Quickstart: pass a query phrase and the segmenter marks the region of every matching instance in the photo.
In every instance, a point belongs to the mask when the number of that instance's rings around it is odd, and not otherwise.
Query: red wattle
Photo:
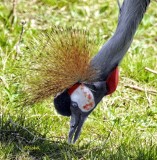
[[[117,66],[111,73],[108,77],[106,81],[107,82],[108,90],[108,94],[107,92],[108,95],[112,93],[116,90],[119,80],[119,71]]]
[[[71,88],[68,89],[68,94],[71,95],[74,91],[74,90],[80,86],[80,83],[78,83],[74,84]]]

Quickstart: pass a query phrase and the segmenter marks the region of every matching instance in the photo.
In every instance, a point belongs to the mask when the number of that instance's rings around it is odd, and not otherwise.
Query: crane
[[[96,108],[97,104],[101,101],[103,97],[112,93],[115,91],[118,84],[119,75],[118,66],[124,56],[128,50],[132,42],[136,31],[143,17],[150,2],[150,0],[124,0],[121,6],[118,0],[119,10],[118,24],[116,30],[112,37],[105,43],[97,54],[90,60],[90,65],[94,70],[98,71],[95,80],[92,82],[79,83],[79,82],[75,84],[71,87],[65,90],[54,98],[54,104],[57,111],[62,115],[67,116],[71,116],[70,124],[70,128],[68,140],[69,143],[75,143],[79,136],[81,132],[82,127],[85,121],[92,111]]]
[[[43,100],[52,96],[54,96],[54,106],[57,112],[62,115],[71,117],[70,124],[70,129],[68,137],[68,143],[75,143],[78,138],[79,138],[83,124],[92,111],[93,111],[104,96],[109,95],[115,91],[117,87],[119,79],[119,72],[118,67],[122,59],[128,50],[133,40],[136,31],[143,17],[150,2],[150,0],[123,0],[122,6],[118,0],[119,11],[118,24],[116,30],[111,38],[105,43],[97,54],[93,57],[89,56],[92,51],[93,44],[88,41],[88,37],[85,31],[81,31],[69,28],[67,29],[54,29],[49,33],[43,34],[40,40],[45,43],[38,46],[34,46],[35,49],[31,57],[28,61],[28,65],[30,66],[30,72],[25,79],[32,84],[28,87],[26,84],[26,88],[28,95],[23,103],[29,105]]]

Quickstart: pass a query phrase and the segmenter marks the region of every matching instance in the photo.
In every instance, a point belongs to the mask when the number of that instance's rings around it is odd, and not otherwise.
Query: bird
[[[111,94],[116,90],[118,84],[119,78],[119,71],[118,67],[122,59],[127,52],[133,40],[136,31],[145,13],[147,8],[150,3],[150,0],[124,0],[122,6],[118,0],[119,9],[119,13],[118,24],[115,32],[111,38],[104,44],[100,50],[91,60],[90,64],[91,68],[93,68],[98,71],[98,75],[94,82],[90,83],[77,83],[69,89],[54,99],[54,103],[56,108],[60,114],[64,115],[65,112],[62,109],[65,103],[67,104],[66,109],[68,108],[69,110],[67,115],[71,115],[70,128],[68,140],[69,143],[75,143],[79,137],[81,132],[81,129],[85,121],[92,111],[96,108],[97,104],[101,101],[104,96]],[[68,104],[66,101],[69,100]]]
[[[120,63],[130,47],[137,29],[150,3],[150,0],[124,0],[122,4],[118,1],[119,10],[118,23],[117,27],[112,37],[105,43],[94,57],[92,57],[91,53],[95,52],[94,44],[86,32],[75,29],[55,29],[49,34],[43,35],[42,39],[46,40],[46,45],[41,45],[40,52],[35,59],[36,66],[33,62],[33,68],[36,72],[35,76],[40,77],[33,81],[31,87],[27,88],[30,98],[26,98],[28,103],[35,103],[43,100],[51,96],[54,96],[53,103],[57,112],[63,116],[70,116],[70,128],[68,136],[68,143],[75,143],[79,138],[84,123],[89,115],[96,107],[105,95],[106,96],[112,94],[117,88],[119,80],[119,67]],[[32,75],[28,77],[32,77]]]

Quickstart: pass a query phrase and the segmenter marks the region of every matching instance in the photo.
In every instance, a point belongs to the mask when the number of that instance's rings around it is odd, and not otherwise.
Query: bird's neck
[[[114,34],[101,49],[97,55],[92,59],[91,64],[95,69],[99,70],[100,75],[99,75],[97,80],[106,80],[108,76],[113,70],[113,69],[117,67],[124,56],[128,50],[132,42],[133,38],[138,26],[142,19],[148,5],[149,5],[150,1],[151,0],[124,0],[123,4],[121,8],[119,17],[118,21],[118,25],[116,30]]]

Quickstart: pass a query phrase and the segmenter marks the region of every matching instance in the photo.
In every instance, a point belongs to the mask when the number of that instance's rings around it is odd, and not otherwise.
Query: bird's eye
[[[78,108],[78,104],[77,103],[72,101],[71,104],[72,107],[74,108]]]

